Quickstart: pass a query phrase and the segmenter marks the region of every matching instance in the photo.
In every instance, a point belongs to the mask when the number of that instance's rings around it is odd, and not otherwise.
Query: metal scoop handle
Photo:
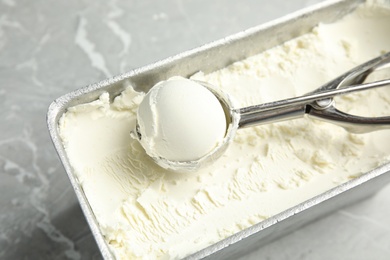
[[[364,133],[388,128],[390,130],[390,116],[384,117],[361,117],[348,114],[338,110],[333,105],[333,97],[359,91],[369,90],[368,89],[386,86],[390,85],[390,79],[388,79],[362,84],[369,74],[377,70],[390,64],[390,52],[379,57],[369,61],[351,70],[311,93],[298,97],[268,103],[237,109],[233,109],[233,113],[240,115],[239,127],[245,127],[299,118],[307,114],[311,117],[336,124],[353,133]]]

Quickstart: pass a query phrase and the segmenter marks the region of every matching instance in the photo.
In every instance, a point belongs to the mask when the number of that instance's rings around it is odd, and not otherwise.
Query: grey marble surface
[[[63,94],[97,81],[150,63],[288,13],[321,0],[268,1],[254,0],[241,1],[227,0],[208,1],[204,0],[130,1],[110,0],[106,1],[0,0],[0,232],[0,259],[101,259],[99,251],[91,234],[66,175],[51,143],[45,123],[46,111],[51,101]],[[372,198],[347,208],[295,232],[288,236],[242,258],[249,259],[390,259],[390,185]]]

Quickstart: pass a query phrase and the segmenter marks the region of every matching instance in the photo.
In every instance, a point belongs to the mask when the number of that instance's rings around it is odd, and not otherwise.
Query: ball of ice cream
[[[194,161],[206,155],[216,147],[224,138],[226,131],[226,119],[224,111],[219,101],[212,92],[200,84],[190,80],[182,78],[175,78],[158,83],[147,93],[140,105],[137,114],[137,118],[141,137],[140,142],[149,156],[156,158],[163,158],[172,161]]]

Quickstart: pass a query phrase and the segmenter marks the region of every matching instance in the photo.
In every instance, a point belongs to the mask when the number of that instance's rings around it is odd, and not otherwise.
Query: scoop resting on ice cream
[[[363,133],[390,128],[390,117],[375,118],[355,116],[341,111],[334,107],[333,97],[363,90],[390,85],[390,80],[386,76],[384,80],[366,83],[365,76],[387,66],[390,61],[390,52],[389,52],[352,69],[329,83],[306,95],[238,109],[234,109],[229,101],[218,94],[210,84],[204,82],[179,79],[164,81],[156,85],[146,96],[139,107],[137,136],[147,153],[159,164],[164,167],[176,170],[186,170],[188,162],[196,162],[196,167],[201,165],[202,161],[211,161],[221,154],[235,134],[230,129],[295,119],[305,115],[341,126],[353,133]],[[159,160],[167,162],[161,164]]]
[[[389,66],[390,60],[390,51],[354,68],[314,91],[302,96],[236,109],[231,104],[230,100],[216,92],[210,83],[179,78],[173,80],[163,81],[152,88],[140,105],[138,112],[138,127],[136,127],[137,136],[146,151],[157,163],[166,168],[177,170],[186,170],[189,162],[197,163],[190,169],[195,169],[202,164],[202,161],[212,161],[225,150],[229,142],[234,136],[233,129],[294,119],[307,115],[315,119],[333,123],[342,127],[352,133],[365,133],[390,128],[390,117],[364,117],[352,115],[339,110],[334,106],[333,97],[359,91],[390,85],[390,80],[385,73],[385,79],[365,83],[366,76]],[[165,161],[162,165],[159,160]]]

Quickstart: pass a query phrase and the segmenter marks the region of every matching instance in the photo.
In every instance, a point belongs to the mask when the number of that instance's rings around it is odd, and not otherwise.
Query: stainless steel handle
[[[332,107],[332,98],[339,95],[343,95],[354,92],[390,85],[390,79],[388,79],[369,83],[349,86],[339,89],[324,90],[310,94],[294,98],[287,99],[233,110],[233,112],[240,115],[239,127],[244,127],[293,119],[300,117],[307,113],[312,116],[327,121],[333,122],[354,132],[365,132],[379,129],[378,126],[390,128],[390,117],[375,118],[357,117],[342,112]],[[359,131],[358,127],[362,127],[362,131]]]
[[[352,133],[358,133],[356,134],[366,133],[379,130],[386,129],[390,129],[390,116],[386,117],[363,117],[351,115],[343,112],[333,107],[323,110],[314,110],[310,111],[309,116],[324,121],[332,123],[344,128],[348,131]]]

